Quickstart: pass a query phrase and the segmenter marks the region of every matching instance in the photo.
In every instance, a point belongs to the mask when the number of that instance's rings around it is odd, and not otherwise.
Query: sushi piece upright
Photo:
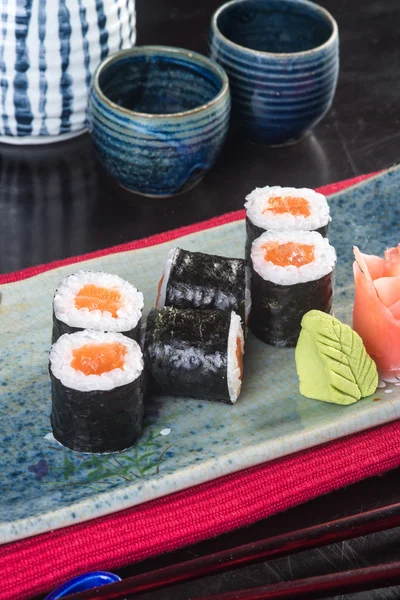
[[[254,241],[251,249],[252,271],[251,283],[252,307],[249,323],[250,330],[263,342],[280,347],[295,346],[301,329],[301,321],[304,314],[313,309],[329,313],[331,312],[333,291],[333,271],[336,260],[336,251],[318,232],[287,232],[266,232]]]
[[[142,311],[144,303],[143,294],[136,289],[133,285],[116,275],[103,272],[81,271],[67,277],[60,282],[54,296],[53,305],[53,321],[52,344],[64,333],[72,333],[86,329],[101,331],[118,332],[139,341]]]
[[[250,305],[249,272],[244,259],[229,258],[197,252],[192,252],[178,248],[174,248],[169,252],[159,286],[156,308],[160,309],[167,306],[185,309],[216,309],[233,311],[240,315],[243,324],[247,321]]]
[[[256,188],[246,196],[246,259],[250,258],[251,243],[266,231],[280,231],[284,230],[297,231],[316,231],[326,238],[330,219],[331,221],[329,206],[324,195],[311,189],[274,186],[267,186],[263,188]]]
[[[236,313],[218,310],[184,310],[168,307],[158,311],[154,308],[149,314],[147,321],[144,349],[145,364],[149,375],[149,384],[154,392],[167,395],[189,397],[206,400],[217,400],[231,404],[235,403],[240,393],[243,371],[244,336],[240,318]]]
[[[121,451],[130,447],[135,443],[141,432],[143,412],[143,354],[137,342],[119,333],[107,333],[92,331],[82,331],[75,333],[62,335],[51,348],[49,358],[49,370],[51,382],[52,398],[51,426],[55,439],[65,446],[75,451],[91,453],[107,453]]]

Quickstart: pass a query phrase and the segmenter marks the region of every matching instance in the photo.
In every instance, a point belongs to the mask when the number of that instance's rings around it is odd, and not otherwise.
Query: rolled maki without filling
[[[178,248],[174,248],[169,252],[159,286],[156,306],[157,310],[167,306],[185,309],[217,309],[237,312],[245,324],[250,308],[249,275],[245,260],[218,256],[197,252],[192,252]]]
[[[336,251],[318,232],[266,232],[253,242],[251,251],[252,269],[251,291],[252,295],[252,308],[249,323],[250,330],[263,342],[280,347],[296,345],[301,328],[301,320],[304,314],[313,309],[331,313],[333,290],[333,271],[336,260]]]
[[[327,234],[328,226],[331,219],[329,207],[325,196],[311,189],[274,186],[267,186],[263,188],[257,188],[246,196],[246,258],[249,259],[252,242],[266,231],[318,231],[324,238]]]
[[[93,453],[107,453],[121,451],[133,445],[141,433],[143,410],[143,354],[137,342],[119,333],[107,333],[92,331],[82,331],[61,336],[50,350],[49,360],[52,400],[51,425],[55,439],[65,446],[75,451]]]
[[[86,329],[91,329],[99,331],[119,332],[135,340],[139,340],[140,334],[140,326],[143,304],[143,294],[136,289],[133,285],[116,275],[102,272],[79,271],[61,281],[55,293],[53,304],[53,321],[52,344],[64,333],[72,333]]]
[[[155,393],[209,400],[217,400],[231,404],[235,403],[240,394],[243,371],[244,336],[240,318],[235,312],[215,310],[184,310],[168,307],[158,311],[154,309],[150,312],[147,320],[144,351],[145,361],[149,376],[149,383]]]

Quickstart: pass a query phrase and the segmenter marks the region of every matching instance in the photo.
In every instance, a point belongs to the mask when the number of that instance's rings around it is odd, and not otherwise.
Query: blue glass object
[[[77,576],[69,580],[62,584],[50,593],[44,600],[56,600],[75,593],[81,592],[122,580],[120,577],[112,573],[103,571],[94,571]]]

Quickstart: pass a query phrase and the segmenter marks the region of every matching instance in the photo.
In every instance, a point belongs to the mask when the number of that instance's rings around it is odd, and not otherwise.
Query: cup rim
[[[191,50],[178,47],[159,45],[145,45],[143,46],[136,46],[123,50],[118,51],[109,56],[98,65],[94,73],[91,86],[104,103],[108,105],[115,110],[125,115],[151,119],[179,118],[195,114],[205,110],[217,103],[229,92],[229,82],[228,77],[224,69],[213,60],[201,54]],[[128,109],[117,104],[108,98],[101,89],[99,82],[99,78],[102,72],[113,63],[126,56],[133,55],[150,55],[165,52],[171,56],[180,56],[186,58],[188,63],[193,65],[192,58],[194,58],[220,77],[221,81],[221,88],[218,93],[211,100],[192,109],[175,113],[145,113]]]
[[[222,38],[224,42],[233,47],[249,53],[248,54],[268,57],[281,58],[298,57],[310,55],[321,50],[331,44],[338,36],[338,26],[336,21],[330,12],[323,7],[309,0],[302,0],[298,3],[307,5],[324,16],[332,24],[332,32],[328,39],[323,44],[314,47],[308,50],[294,52],[278,53],[252,49],[232,41],[222,33],[217,24],[218,17],[229,7],[236,4],[244,4],[250,0],[230,0],[222,5],[214,11],[211,20],[211,29],[214,34]]]

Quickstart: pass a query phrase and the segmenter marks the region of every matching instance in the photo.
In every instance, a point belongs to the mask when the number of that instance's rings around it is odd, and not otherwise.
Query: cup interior
[[[297,53],[307,51],[320,46],[327,42],[333,32],[333,22],[327,13],[314,4],[295,0],[244,0],[228,4],[218,14],[216,20],[216,26],[225,37],[236,44],[252,50],[278,54]]]
[[[204,63],[183,54],[164,54],[163,52],[141,53],[139,48],[137,53],[127,53],[120,56],[108,63],[99,75],[99,87],[103,94],[114,103],[123,108],[133,112],[159,115],[186,112],[208,103],[221,91],[223,83],[222,79]]]

